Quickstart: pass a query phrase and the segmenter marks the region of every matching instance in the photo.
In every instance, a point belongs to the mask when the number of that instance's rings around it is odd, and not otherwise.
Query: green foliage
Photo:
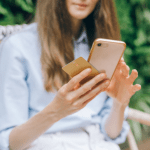
[[[115,0],[117,8],[119,21],[121,30],[122,40],[126,42],[127,43],[127,47],[124,55],[126,63],[129,65],[130,69],[130,74],[132,69],[134,69],[138,70],[139,75],[135,82],[135,84],[141,84],[142,88],[141,90],[134,95],[131,99],[129,106],[132,108],[149,113],[150,113],[150,60],[150,1],[148,0],[125,0],[121,1],[119,0]],[[136,138],[136,140],[141,140],[142,136],[142,128],[147,129],[142,125],[137,122],[131,121],[130,122],[131,128]]]
[[[141,90],[134,95],[131,99],[130,104],[129,104],[131,108],[134,108],[145,112],[150,113],[150,77],[150,1],[148,0],[115,0],[117,8],[118,16],[121,30],[122,40],[126,42],[127,46],[126,50],[124,55],[126,63],[129,65],[130,69],[130,74],[132,69],[137,69],[140,76],[136,79],[135,83],[141,84],[142,88]],[[1,0],[0,3],[0,25],[10,25],[28,23],[32,20],[35,13],[36,0]],[[136,137],[137,141],[141,139],[142,126],[145,129],[146,127],[136,122],[134,122],[130,121],[131,128]]]
[[[0,25],[9,25],[7,24],[11,25],[27,23],[32,20],[33,17],[35,13],[36,0],[1,0],[0,3]]]

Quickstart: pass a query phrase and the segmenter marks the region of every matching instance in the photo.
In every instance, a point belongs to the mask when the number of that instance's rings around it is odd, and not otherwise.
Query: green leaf
[[[22,0],[16,0],[16,4],[19,6],[25,11],[29,13],[33,13],[34,9],[32,5],[31,4],[30,2],[29,4],[30,0],[27,4],[26,1]]]
[[[131,48],[129,47],[128,46],[125,50],[124,54],[127,55],[132,55],[133,53]]]
[[[150,46],[146,45],[148,46],[144,46],[138,47],[135,49],[136,55],[143,55],[150,56]]]
[[[4,20],[0,20],[0,25],[4,25],[2,26],[9,25],[15,25],[15,19],[11,13],[9,13],[11,14],[6,16],[2,19]]]
[[[1,1],[0,3],[0,14],[5,15],[7,15],[8,14],[8,10],[2,6]]]
[[[150,25],[150,10],[146,9],[144,12],[144,17]]]
[[[137,34],[137,38],[134,42],[135,46],[137,46],[137,47],[142,45],[146,43],[147,41],[147,40],[145,32],[141,29],[139,30],[138,30]]]
[[[147,0],[131,0],[131,4],[134,4],[143,3]]]

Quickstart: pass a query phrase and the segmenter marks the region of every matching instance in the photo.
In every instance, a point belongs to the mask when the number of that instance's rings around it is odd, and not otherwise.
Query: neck
[[[74,19],[73,20],[72,24],[73,22],[73,33],[75,40],[79,38],[79,37],[82,32],[83,28],[82,24],[82,20]]]

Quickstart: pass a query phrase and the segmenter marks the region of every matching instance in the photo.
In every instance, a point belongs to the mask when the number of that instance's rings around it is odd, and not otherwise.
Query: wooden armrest
[[[128,118],[127,119],[133,120],[138,122],[142,124],[144,124],[150,126],[150,114],[145,113],[141,111],[130,108],[129,107]]]
[[[132,133],[131,129],[130,129],[127,137],[130,149],[131,150],[138,150],[138,148],[136,142]]]

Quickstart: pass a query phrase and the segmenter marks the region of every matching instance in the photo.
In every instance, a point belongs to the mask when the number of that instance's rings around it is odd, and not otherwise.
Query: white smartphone
[[[107,77],[107,78],[111,80],[112,78],[118,63],[122,56],[124,52],[126,47],[126,43],[122,41],[113,40],[98,38],[93,43],[89,56],[87,61],[101,73],[101,72],[106,73]]]

